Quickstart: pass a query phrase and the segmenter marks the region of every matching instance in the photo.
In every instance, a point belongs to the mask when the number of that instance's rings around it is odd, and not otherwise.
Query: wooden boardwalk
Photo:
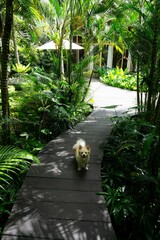
[[[102,148],[104,144],[109,136],[112,127],[109,118],[106,120],[106,115],[112,115],[114,111],[113,112],[102,108],[96,108],[93,112],[84,122],[77,124],[73,130],[66,131],[55,139],[48,143],[40,153],[41,164],[32,166],[18,195],[18,197],[14,205],[9,219],[3,233],[2,240],[39,240],[43,239],[64,240],[115,240],[116,238],[103,196],[96,195],[102,190],[101,185],[101,172]],[[88,144],[90,144],[92,150],[90,163],[88,171],[83,170],[78,173],[76,162],[72,150],[72,146],[78,138],[84,138]],[[121,96],[124,96],[123,91]]]
[[[116,239],[109,215],[105,205],[105,202],[102,196],[97,195],[97,192],[102,191],[101,186],[101,169],[102,149],[100,148],[105,141],[107,136],[109,136],[111,128],[110,121],[105,119],[106,114],[106,110],[97,109],[85,121],[79,124],[72,130],[65,132],[52,141],[48,143],[39,155],[42,164],[32,166],[20,191],[8,222],[3,234],[2,240],[33,239],[46,239],[89,240],[93,239],[98,240],[103,239],[112,240]],[[91,147],[92,151],[90,165],[88,170],[77,171],[77,167],[72,150],[72,146],[79,137],[84,138]]]

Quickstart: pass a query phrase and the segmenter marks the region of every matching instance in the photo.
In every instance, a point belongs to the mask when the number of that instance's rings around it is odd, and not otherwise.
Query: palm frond
[[[25,151],[15,147],[11,146],[0,146],[0,188],[4,189],[3,188],[3,184],[7,184],[7,186],[12,179],[13,181],[13,176],[21,174],[21,172],[26,171],[27,171],[30,166],[32,162],[39,163],[39,159],[35,156]]]
[[[61,14],[61,8],[58,0],[50,0],[51,5],[54,7],[57,15],[58,16],[62,15]]]

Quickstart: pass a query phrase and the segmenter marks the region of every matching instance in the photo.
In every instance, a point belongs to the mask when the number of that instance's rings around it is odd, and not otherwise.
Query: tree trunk
[[[2,47],[2,40],[3,28],[3,24],[1,14],[0,15],[0,82],[1,80],[1,61]],[[1,81],[0,84],[1,86]]]
[[[156,85],[157,85],[156,68],[158,52],[158,46],[159,28],[159,5],[158,1],[155,1],[155,10],[153,14],[153,31],[154,33],[152,45],[151,60],[151,64],[149,77],[149,81],[148,88],[149,86],[148,95],[147,111],[149,116],[151,116],[151,113],[154,111],[155,107],[155,101],[157,92]]]
[[[15,0],[6,0],[6,12],[5,21],[4,32],[2,38],[2,60],[1,64],[2,70],[1,81],[1,85],[2,105],[2,114],[5,121],[4,120],[3,129],[3,138],[2,140],[4,145],[9,144],[10,140],[10,135],[9,116],[10,118],[9,105],[8,86],[8,74],[7,67],[8,69],[9,50],[9,45],[11,33],[13,18],[13,1]]]
[[[71,104],[72,100],[72,92],[71,88],[72,82],[71,76],[72,70],[72,51],[73,35],[74,30],[73,23],[73,19],[74,21],[73,15],[73,11],[74,1],[71,0],[70,3],[70,28],[69,41],[70,47],[69,51],[68,66],[68,77],[69,91],[68,96],[69,94],[68,98],[69,96],[69,101]]]
[[[58,76],[61,81],[62,78],[62,73],[64,76],[64,66],[63,51],[63,43],[65,31],[66,23],[67,18],[65,18],[60,30],[60,36],[58,48],[58,55],[59,63]]]
[[[12,29],[12,34],[14,47],[14,51],[17,65],[18,64],[20,64],[19,55],[17,44],[17,42],[15,32],[15,27],[14,22],[13,20]]]
[[[63,69],[63,35],[61,35],[60,40],[59,46],[58,47],[58,51],[59,65],[58,72],[58,76],[60,80],[62,79]]]
[[[1,16],[1,13],[0,16],[0,38],[2,38],[3,28],[3,24]]]
[[[139,57],[138,55],[137,64],[137,99],[138,113],[140,113],[140,81],[139,77],[140,69],[140,62]]]

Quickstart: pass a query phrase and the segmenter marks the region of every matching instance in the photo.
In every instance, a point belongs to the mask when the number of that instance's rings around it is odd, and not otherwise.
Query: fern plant
[[[23,181],[24,177],[32,162],[37,163],[39,163],[39,159],[35,156],[23,150],[10,146],[1,146],[0,149],[0,235],[2,231],[5,223],[8,217],[13,204],[16,198],[16,195]]]
[[[17,175],[19,172],[26,171],[32,162],[39,162],[38,158],[31,154],[23,150],[10,146],[1,146],[0,149],[0,184],[0,188],[3,188],[3,184],[1,184],[1,183],[6,182],[4,183],[8,184],[8,180],[12,180],[13,178],[10,176],[13,174]]]

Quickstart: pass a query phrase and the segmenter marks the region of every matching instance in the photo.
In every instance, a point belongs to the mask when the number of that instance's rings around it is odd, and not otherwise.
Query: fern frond
[[[21,172],[28,170],[28,169],[32,162],[37,163],[39,163],[39,159],[35,156],[25,151],[15,147],[11,146],[0,146],[0,188],[3,189],[3,185],[6,184],[8,185],[13,179],[13,176],[21,174]]]

